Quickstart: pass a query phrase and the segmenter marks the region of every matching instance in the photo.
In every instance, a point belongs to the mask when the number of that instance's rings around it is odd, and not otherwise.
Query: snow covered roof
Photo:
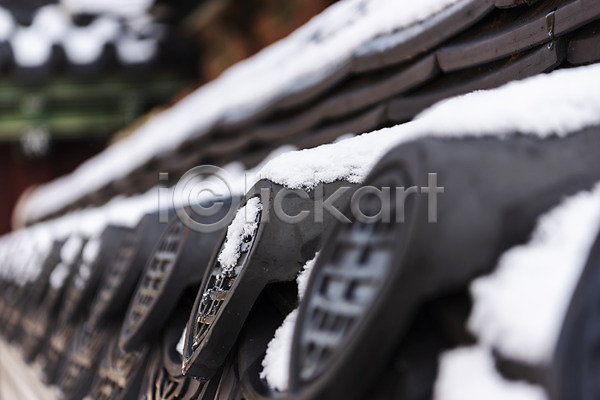
[[[88,262],[96,257],[99,247],[98,238],[107,225],[122,226],[134,228],[145,214],[158,210],[161,205],[158,196],[158,187],[144,194],[128,198],[116,198],[102,207],[86,209],[69,213],[56,219],[43,222],[28,228],[20,229],[0,238],[0,254],[4,255],[0,261],[0,278],[14,282],[21,286],[36,279],[41,271],[43,261],[50,252],[54,240],[67,240],[61,249],[61,266],[54,271],[52,280],[54,287],[62,286],[70,267],[76,260],[83,247],[84,257]],[[84,238],[92,238],[84,248]]]
[[[34,227],[20,230],[0,238],[0,279],[15,282],[17,285],[22,286],[34,280],[40,273],[44,260],[51,250],[53,238],[46,224],[40,224]]]
[[[265,379],[267,383],[272,389],[280,392],[284,392],[288,390],[289,367],[292,348],[293,335],[298,313],[298,309],[296,308],[286,316],[282,324],[276,331],[273,338],[268,344],[265,356],[262,362],[263,369],[260,373],[261,378]],[[308,281],[318,255],[318,252],[314,258],[306,262],[302,270],[296,279],[298,288],[298,298],[300,302],[304,296]]]
[[[108,225],[135,228],[144,215],[163,209],[190,206],[190,198],[199,201],[207,199],[206,194],[211,193],[226,195],[242,196],[250,185],[256,181],[257,173],[269,160],[294,148],[290,146],[283,146],[266,158],[264,163],[251,170],[245,170],[241,164],[235,163],[225,166],[223,173],[228,175],[229,187],[225,188],[221,187],[222,182],[217,179],[207,179],[202,182],[201,187],[195,187],[199,192],[178,191],[174,188],[165,189],[156,187],[141,195],[129,197],[117,197],[101,207],[92,207],[68,213],[55,219],[39,223],[28,228],[21,229],[0,238],[0,278],[15,282],[22,285],[35,279],[41,271],[42,262],[49,253],[54,240],[67,240],[60,253],[64,263],[54,276],[54,282],[57,287],[63,284],[68,268],[81,248],[83,238],[90,238],[83,250],[83,259],[89,263],[97,256],[100,244],[98,239],[102,232]]]
[[[58,45],[62,47],[69,62],[75,65],[85,65],[92,64],[101,57],[106,45],[111,44],[116,47],[119,60],[123,65],[149,62],[156,55],[156,46],[161,38],[159,26],[142,13],[135,14],[135,20],[119,18],[123,12],[126,17],[132,18],[134,7],[116,7],[114,12],[98,15],[88,26],[79,26],[66,11],[65,7],[55,4],[51,4],[36,9],[30,26],[21,26],[6,9],[0,7],[0,40],[9,43],[16,65],[26,68],[40,67],[48,63],[53,53],[54,46]],[[67,9],[79,12],[102,13],[108,4],[98,4],[98,7],[89,7],[97,2],[73,1],[65,1]],[[116,4],[134,5],[141,2],[111,2]]]
[[[600,184],[593,189],[570,196],[559,205],[539,218],[536,228],[529,242],[510,249],[500,258],[496,270],[489,275],[475,279],[470,287],[474,305],[467,325],[479,341],[475,345],[446,351],[441,357],[434,398],[438,400],[476,400],[480,399],[543,400],[550,398],[542,387],[528,383],[507,380],[496,368],[495,352],[500,354],[503,358],[527,365],[543,367],[551,364],[569,305],[600,227]]]
[[[453,7],[460,8],[474,0],[430,0],[415,2],[399,2],[395,0],[347,0],[336,3],[288,37],[229,69],[218,79],[204,86],[181,101],[177,105],[154,117],[128,137],[87,162],[71,174],[36,190],[31,200],[37,211],[30,215],[34,220],[59,209],[115,180],[123,177],[159,153],[176,147],[190,137],[204,134],[219,121],[235,122],[255,114],[280,98],[319,84],[336,70],[342,69],[353,57],[370,52],[378,52],[392,43],[383,44],[381,36],[409,28],[420,29],[418,24]],[[300,58],[290,55],[303,54]]]
[[[27,221],[35,221],[62,210],[68,205],[121,179],[157,156],[177,148],[188,140],[205,136],[216,127],[233,127],[264,112],[274,104],[289,103],[290,95],[333,83],[327,80],[339,80],[352,71],[371,68],[366,64],[367,55],[381,55],[383,51],[423,34],[434,22],[476,6],[481,16],[495,5],[493,1],[457,0],[431,0],[416,2],[400,2],[393,0],[346,0],[335,4],[288,37],[229,69],[221,77],[197,90],[174,106],[152,118],[129,137],[89,160],[74,172],[34,191],[23,208]],[[596,111],[591,86],[596,85],[598,80],[588,80],[589,85],[573,74],[566,78],[554,77],[555,81],[527,81],[529,86],[477,97],[467,97],[432,109],[422,115],[418,123],[394,128],[371,143],[366,138],[362,151],[350,152],[357,159],[344,158],[339,162],[324,157],[315,165],[326,180],[347,170],[348,178],[359,180],[389,146],[385,144],[424,134],[423,130],[430,130],[429,134],[492,134],[508,130],[522,130],[528,132],[533,128],[526,123],[539,124],[530,111],[533,100],[549,126],[563,113],[577,110],[554,112],[558,108],[575,108],[580,104],[584,105],[570,122],[558,121],[559,125],[549,129],[555,133],[586,121],[590,115],[578,117],[581,112]],[[292,186],[305,179],[291,175],[281,176],[283,169],[274,168],[269,172],[265,171],[264,176]],[[551,85],[562,85],[565,80],[569,81],[565,91],[557,91]],[[593,75],[598,72],[579,70],[576,74]],[[465,110],[482,110],[469,113],[469,118],[464,118]],[[504,101],[515,92],[519,95]],[[242,136],[236,141],[243,142],[246,138]],[[398,140],[392,136],[404,136]]]
[[[344,179],[357,183],[362,181],[377,161],[392,147],[401,143],[427,136],[448,137],[477,136],[503,136],[516,133],[536,135],[542,137],[554,135],[562,136],[587,127],[600,124],[600,64],[568,70],[561,70],[520,81],[515,81],[497,89],[476,92],[443,101],[420,114],[414,121],[326,145],[282,155],[267,164],[258,174],[257,179],[269,179],[277,183],[293,188],[313,186],[317,183]]]
[[[283,155],[273,160],[258,172],[255,179],[268,179],[289,187],[313,186],[319,182],[330,182],[337,179],[346,179],[352,182],[360,182],[380,157],[394,145],[425,136],[466,136],[504,135],[516,132],[543,136],[560,135],[600,123],[600,66],[593,65],[550,73],[511,83],[497,89],[475,92],[441,102],[420,114],[414,121],[335,143]],[[72,175],[37,190],[25,203],[25,215],[34,220],[40,218],[65,204],[68,199],[72,200],[82,193],[81,187],[91,189],[89,185],[99,171],[96,167],[102,158],[91,160]]]
[[[291,188],[312,187],[319,183],[344,179],[354,182],[361,182],[379,158],[395,145],[426,136],[450,137],[473,136],[501,136],[517,133],[547,137],[553,135],[564,136],[587,127],[600,124],[600,65],[570,70],[563,70],[506,85],[498,89],[477,92],[443,102],[424,112],[412,122],[315,148],[286,153],[274,159],[259,171],[255,179],[268,179]],[[588,250],[600,225],[598,201],[600,187],[593,194],[582,193],[540,221],[537,235],[526,248],[513,250],[514,256],[507,254],[501,264],[510,264],[509,260],[514,258],[516,265],[510,271],[520,268],[512,281],[511,289],[506,289],[508,270],[502,276],[483,278],[472,287],[475,293],[482,293],[481,313],[476,303],[472,325],[482,331],[487,341],[494,341],[507,347],[535,354],[537,358],[549,356],[548,343],[553,345],[569,298]],[[274,389],[286,390],[286,370],[276,361],[288,358],[289,346],[287,342],[295,320],[295,314],[291,314],[278,331],[267,353],[263,375]],[[514,312],[526,302],[524,297],[514,297],[514,293],[537,297],[541,294],[530,290],[532,283],[523,280],[524,264],[531,268],[531,278],[539,282],[539,267],[556,273],[543,275],[547,278],[544,300],[545,304],[560,303],[558,312],[541,313],[534,319],[526,307],[519,312]],[[554,259],[555,269],[547,264],[547,256],[533,264],[529,259],[553,248],[549,257]],[[539,394],[539,389],[505,387],[500,391],[531,392]],[[515,330],[515,341],[506,333],[510,326],[518,326],[520,319],[522,328]],[[488,376],[489,384],[502,386],[500,376]],[[588,225],[575,236],[569,226],[582,226],[581,221]],[[528,329],[542,321],[550,329]],[[506,312],[498,314],[494,306],[503,306]],[[598,87],[591,90],[585,90],[592,82]],[[560,97],[550,95],[557,90],[561,93]],[[564,262],[563,257],[570,257],[569,262]],[[528,334],[531,340],[522,341]],[[465,109],[470,117],[464,118]],[[539,303],[531,302],[532,308]],[[552,302],[547,296],[554,296]]]

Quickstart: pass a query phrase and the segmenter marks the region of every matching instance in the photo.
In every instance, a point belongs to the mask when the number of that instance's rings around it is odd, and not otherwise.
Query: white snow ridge
[[[477,279],[470,285],[474,302],[473,310],[469,320],[469,328],[487,346],[495,348],[506,357],[533,365],[541,365],[551,362],[565,316],[571,299],[600,226],[600,184],[592,191],[586,191],[570,197],[559,206],[540,218],[530,242],[507,251],[500,260],[496,271],[488,276]]]
[[[581,192],[566,199],[558,206],[540,218],[529,242],[511,249],[502,256],[494,273],[477,279],[470,285],[474,304],[468,325],[480,342],[473,347],[450,350],[441,356],[434,400],[547,400],[547,395],[542,388],[526,383],[505,380],[496,369],[492,349],[499,352],[504,357],[528,365],[541,366],[549,364],[552,360],[566,313],[600,226],[600,183],[593,190]]]
[[[293,335],[298,313],[297,308],[287,316],[282,324],[276,331],[273,338],[268,345],[265,357],[262,363],[263,369],[260,374],[260,378],[265,379],[271,389],[284,392],[288,389],[289,367],[292,345]]]
[[[254,236],[258,228],[258,224],[257,217],[262,209],[262,205],[258,196],[248,200],[246,204],[238,209],[235,217],[228,227],[225,243],[218,257],[218,261],[225,271],[233,269],[236,265],[240,256],[244,239],[250,237]]]
[[[493,357],[490,351],[484,347],[474,346],[476,347],[454,349],[443,354],[441,358],[437,380],[434,389],[433,400],[546,400],[547,398],[544,392],[541,388],[522,382],[510,382],[506,380],[496,371]]]
[[[298,313],[298,309],[294,309],[285,319],[282,324],[276,331],[273,338],[269,343],[267,348],[265,357],[262,363],[263,369],[260,374],[261,379],[265,379],[270,388],[277,391],[284,392],[288,389],[289,368],[292,346],[293,335]],[[307,262],[300,273],[297,278],[299,302],[304,296],[309,278],[319,253],[316,253],[314,258]]]

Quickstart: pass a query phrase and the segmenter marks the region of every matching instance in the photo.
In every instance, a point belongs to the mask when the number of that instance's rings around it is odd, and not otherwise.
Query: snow
[[[183,357],[184,348],[186,333],[187,335],[187,326],[185,326],[181,335],[180,339],[177,344],[176,347],[177,352]]]
[[[31,25],[31,29],[34,29],[50,41],[55,42],[59,41],[65,34],[71,22],[68,17],[61,8],[55,5],[47,5],[38,9],[35,14]]]
[[[543,400],[548,398],[541,388],[524,383],[504,380],[496,370],[492,350],[498,351],[503,357],[530,365],[542,366],[551,363],[564,318],[572,296],[600,227],[600,184],[590,191],[583,191],[567,198],[558,206],[540,218],[529,242],[509,250],[500,258],[496,271],[487,276],[476,279],[470,286],[474,304],[468,323],[469,328],[480,341],[475,347],[455,349],[442,354],[435,390],[434,400]]]
[[[224,272],[231,271],[236,265],[240,257],[243,241],[251,238],[255,235],[259,225],[257,218],[262,209],[262,205],[259,197],[253,197],[246,202],[246,204],[238,209],[234,218],[228,227],[225,242],[219,255],[218,260]]]
[[[21,231],[20,234],[28,234],[24,241],[28,247],[25,249],[27,261],[23,264],[15,261],[16,272],[15,281],[19,286],[23,286],[28,283],[33,281],[40,275],[44,261],[49,254],[52,248],[52,238],[49,231],[46,226],[42,225],[30,229]]]
[[[87,264],[91,264],[95,261],[98,256],[100,252],[101,245],[101,241],[99,237],[94,237],[89,240],[86,244],[83,250],[82,255],[82,260]]]
[[[236,215],[228,227],[225,242],[218,259],[225,271],[234,267],[239,259],[242,241],[244,237],[253,235],[258,227],[256,220],[257,212],[263,209],[259,198],[252,198],[242,207],[237,210]],[[256,180],[256,173],[262,168],[264,163],[268,163],[273,158],[292,149],[292,146],[283,146],[273,151],[257,168],[244,171],[240,163],[233,163],[223,168],[227,174],[231,174],[229,190],[232,195],[239,195],[245,193],[248,189],[248,182],[252,185]],[[219,180],[209,180],[208,185],[204,181],[203,189],[203,193],[221,193],[218,188]],[[177,346],[178,352],[183,355],[186,331],[184,330]],[[307,263],[304,268],[302,276],[307,276],[313,264]],[[185,205],[184,196],[180,195],[175,202],[178,206]],[[197,200],[205,200],[208,198],[200,198],[193,196]],[[300,281],[298,283],[300,287]]]
[[[27,28],[19,27],[15,33],[11,40],[12,48],[14,57],[17,64],[24,67],[35,67],[40,66],[47,62],[51,54],[52,47],[52,43],[51,39],[45,36],[31,27]]]
[[[0,276],[9,277],[20,285],[33,280],[39,275],[42,261],[51,249],[53,241],[68,238],[61,250],[61,255],[64,265],[55,272],[54,279],[55,285],[61,286],[65,277],[65,268],[73,263],[81,250],[82,237],[90,238],[83,250],[82,255],[83,262],[78,273],[84,280],[90,272],[89,268],[97,256],[101,246],[100,235],[107,225],[135,228],[144,215],[169,207],[179,207],[191,205],[195,201],[207,200],[212,198],[207,194],[242,195],[247,191],[249,182],[253,184],[257,172],[264,164],[250,170],[245,170],[240,163],[232,163],[224,168],[222,172],[227,175],[229,185],[223,193],[222,182],[216,178],[206,180],[202,182],[202,196],[199,197],[177,192],[174,187],[167,189],[167,199],[161,197],[160,189],[156,187],[141,195],[130,197],[118,197],[101,207],[84,209],[72,212],[53,220],[37,224],[30,228],[15,232],[1,239],[8,244],[0,246],[1,250],[8,251],[11,246],[21,246],[24,250],[14,251],[9,263],[0,267]],[[264,162],[294,147],[284,146],[274,151]],[[77,277],[75,283],[81,287],[85,283]],[[31,248],[30,243],[35,243],[36,248]],[[247,225],[245,229],[251,229]]]
[[[360,183],[379,159],[393,146],[427,136],[438,137],[494,136],[505,137],[516,132],[546,137],[554,135],[563,136],[586,127],[600,124],[600,65],[558,71],[511,83],[497,89],[476,92],[443,101],[420,114],[411,122],[338,142],[280,156],[265,166],[257,176],[293,188],[312,187],[321,182],[331,182],[342,179],[355,183]]]
[[[39,8],[36,12],[33,18],[32,23],[29,27],[23,27],[19,26],[10,40],[14,56],[16,63],[24,67],[35,67],[40,66],[47,62],[51,54],[53,44],[59,40],[64,34],[67,28],[69,21],[59,7],[53,5],[50,5]]]
[[[90,273],[90,266],[97,256],[101,246],[100,236],[107,225],[135,228],[144,215],[169,207],[179,207],[188,206],[197,201],[209,200],[216,195],[229,196],[227,195],[242,196],[248,189],[248,185],[254,183],[257,172],[264,164],[274,157],[293,148],[292,146],[284,146],[272,152],[263,163],[253,169],[245,170],[241,163],[231,163],[221,171],[227,178],[228,186],[224,188],[221,180],[215,177],[203,180],[200,188],[194,187],[202,192],[198,194],[180,193],[174,187],[167,189],[165,194],[156,187],[141,195],[130,197],[116,197],[104,206],[74,211],[55,219],[37,224],[32,227],[16,231],[0,239],[0,260],[8,260],[4,263],[0,262],[0,277],[11,280],[21,286],[37,278],[44,260],[51,249],[54,240],[70,238],[62,250],[65,264],[73,263],[69,259],[79,251],[77,242],[83,237],[90,238],[83,250],[82,255],[83,262],[74,283],[81,289]],[[64,270],[57,270],[55,277],[56,285],[61,285]]]
[[[75,262],[81,253],[84,242],[81,236],[73,233],[66,241],[60,250],[61,262],[55,267],[50,276],[50,284],[52,288],[57,289],[62,288],[70,272],[70,268]]]
[[[135,228],[143,216],[151,212],[155,212],[160,208],[164,208],[168,206],[160,203],[158,188],[153,188],[147,192],[138,196],[126,197],[122,196],[114,198],[104,206],[74,211],[46,223],[54,230],[54,237],[58,238],[65,237],[73,233],[77,233],[86,237],[92,237],[101,233],[108,225],[121,226],[131,228]]]
[[[502,256],[494,273],[476,280],[471,285],[474,307],[468,323],[471,331],[487,346],[497,349],[503,356],[532,365],[543,365],[551,362],[565,316],[572,296],[600,226],[600,184],[592,191],[582,192],[567,199],[559,206],[540,218],[529,243],[512,248]]]
[[[82,261],[79,265],[76,276],[74,278],[74,282],[76,289],[83,290],[88,280],[91,275],[92,269],[91,269],[94,262],[99,254],[101,247],[102,243],[99,236],[95,236],[90,238],[84,247],[82,253]]]
[[[298,310],[296,309],[287,316],[280,327],[277,329],[273,338],[268,345],[265,357],[262,363],[263,369],[260,374],[261,379],[265,379],[271,389],[281,392],[285,392],[288,388],[289,368],[292,347],[293,335],[297,318]]]
[[[90,264],[86,262],[84,262],[80,264],[77,274],[75,282],[77,289],[82,290],[85,286],[85,284],[88,280],[92,272]]]
[[[282,155],[266,165],[258,174],[257,179],[267,179],[285,186],[293,188],[312,188],[322,182],[327,183],[342,179],[354,183],[358,183],[362,181],[380,157],[384,155],[387,151],[403,139],[396,133],[396,129],[389,129],[383,131],[371,133],[340,141],[334,144],[324,145],[311,149],[302,150]]]
[[[9,238],[5,243],[5,255],[3,255],[3,269],[2,274],[3,278],[14,282],[21,286],[26,282],[28,273],[26,267],[23,271],[23,265],[28,265],[33,249],[30,244],[26,239],[26,230],[21,230]]]
[[[539,75],[520,81],[511,82],[495,90],[477,91],[452,99],[443,100],[422,113],[416,118],[427,122],[438,135],[442,131],[449,135],[478,134],[484,136],[509,133],[513,131],[545,137],[552,135],[564,136],[571,132],[600,123],[598,111],[600,107],[600,65],[595,65],[572,69],[557,70],[549,74]],[[433,123],[439,119],[443,124]],[[470,110],[466,119],[465,110]]]
[[[77,259],[82,251],[82,247],[84,243],[83,238],[75,234],[72,234],[67,240],[62,247],[60,254],[62,262],[69,266],[73,264]]]
[[[301,301],[306,291],[306,290],[311,273],[319,253],[317,253],[313,259],[308,261],[304,266],[301,272],[297,277],[298,293],[298,297]]]
[[[11,15],[9,11],[4,8],[0,7],[0,40],[5,41],[9,38],[15,28],[15,22]]]
[[[133,33],[146,37],[161,37],[164,33],[165,27],[154,22],[154,20],[152,16],[148,14],[144,14],[126,20],[127,25]]]
[[[62,43],[68,58],[72,63],[81,65],[92,63],[100,57],[106,44],[113,41],[119,36],[120,30],[119,23],[113,18],[104,16],[95,19],[90,25],[82,27],[72,26],[64,36]]]
[[[266,104],[272,102],[284,92],[301,90],[319,81],[327,72],[335,69],[352,57],[360,46],[369,43],[375,38],[415,25],[427,19],[459,1],[460,0],[424,0],[417,2],[400,2],[396,0],[347,0],[336,3],[307,23],[287,38],[269,47],[254,57],[233,67],[223,75],[222,82],[230,87],[251,80],[242,90],[238,90],[240,96],[228,111],[227,119],[234,120],[244,118],[256,112]],[[277,74],[268,73],[276,69]]]
[[[75,288],[80,291],[83,291],[88,280],[91,274],[91,269],[89,263],[84,262],[79,265],[79,270],[78,268],[77,274],[74,279]]]
[[[307,150],[288,153],[274,159],[254,175],[254,180],[265,178],[289,187],[311,187],[320,182],[330,182],[341,179],[357,183],[361,182],[379,158],[395,145],[428,136],[444,137],[489,136],[505,137],[515,132],[546,137],[554,135],[564,136],[571,132],[600,123],[600,64],[584,67],[561,70],[508,84],[498,89],[476,92],[440,102],[418,116],[414,121],[404,124]],[[118,145],[107,149],[102,157],[92,159],[75,172],[35,191],[24,206],[26,216],[34,220],[61,207],[93,187],[89,186],[89,182],[101,182],[96,166],[102,166],[104,157],[109,157],[113,167],[122,161],[136,158],[133,154],[139,147],[130,141],[122,141],[124,148]],[[161,126],[161,132],[175,132],[178,124],[203,114],[189,108],[189,114],[164,113],[156,117],[167,125]],[[184,106],[171,109],[188,111]],[[114,167],[105,171],[115,171]]]
[[[156,40],[152,39],[140,39],[130,35],[125,35],[120,37],[116,43],[117,53],[120,61],[124,64],[131,64],[144,63],[150,61],[155,55],[158,49]]]
[[[229,197],[242,196],[256,183],[258,174],[261,169],[272,160],[283,154],[298,149],[290,145],[284,145],[272,151],[260,164],[253,168],[247,169],[239,162],[233,162],[215,170],[211,168],[204,170],[202,165],[198,174],[195,169],[190,170],[191,177],[185,176],[181,178],[177,184],[169,189],[168,195],[171,200],[168,204],[176,208],[183,207],[191,205],[221,197]],[[206,171],[210,173],[210,176],[205,176]]]
[[[21,285],[30,281],[32,276],[36,276],[40,268],[43,261],[41,258],[42,255],[46,255],[51,248],[40,238],[40,234],[36,232],[28,232],[30,240],[24,239],[21,250],[19,251],[20,255],[19,259],[15,262],[21,272],[17,278],[18,283]]]
[[[160,32],[158,25],[154,24],[148,15],[136,15],[126,26],[121,26],[117,19],[119,13],[110,13],[98,16],[89,26],[78,26],[73,23],[64,9],[56,5],[48,5],[38,9],[29,27],[15,27],[15,23],[9,13],[0,8],[0,38],[11,42],[15,60],[18,65],[25,67],[35,67],[43,65],[48,61],[54,44],[62,45],[69,60],[72,64],[83,65],[92,63],[99,58],[106,44],[115,43],[119,57],[125,64],[146,62],[155,55],[157,48],[157,34],[150,38],[141,39],[132,34],[131,28],[148,32]],[[123,29],[129,25],[131,29]]]
[[[265,379],[271,389],[281,392],[285,392],[288,388],[289,368],[292,347],[293,335],[297,318],[298,309],[294,309],[285,319],[282,324],[276,331],[273,338],[268,344],[265,356],[262,362],[263,369],[260,374],[260,378]],[[304,296],[310,275],[318,256],[318,252],[314,258],[308,261],[304,266],[297,278],[298,290],[298,298],[300,302]]]
[[[70,271],[69,266],[65,263],[61,261],[54,269],[51,275],[49,280],[50,284],[53,289],[59,289],[63,287],[67,277],[68,277]]]
[[[133,228],[137,225],[143,216],[149,213],[159,210],[159,191],[156,187],[139,196],[127,197],[119,197],[115,198],[101,208],[101,212],[106,216],[107,223],[119,226],[123,226]]]
[[[154,0],[75,0],[61,0],[60,2],[63,7],[73,14],[109,14],[129,18],[135,17],[147,13],[154,2]]]
[[[433,400],[544,400],[548,398],[542,388],[523,382],[507,381],[496,371],[493,357],[489,349],[478,346],[474,347],[453,349],[445,353],[441,356],[438,376],[434,388]]]
[[[500,260],[496,271],[491,275],[477,279],[470,285],[474,301],[473,310],[469,320],[469,327],[481,342],[476,348],[453,350],[442,357],[439,380],[436,386],[436,400],[503,399],[514,400],[546,399],[540,389],[523,384],[505,382],[493,368],[493,360],[489,349],[494,348],[506,357],[534,365],[546,364],[551,361],[565,315],[570,301],[600,226],[600,184],[591,191],[585,191],[564,200],[562,204],[540,218],[529,243],[514,248],[505,253]],[[287,317],[268,346],[261,375],[273,390],[287,391],[289,355],[296,316],[295,312]],[[298,278],[299,297],[303,296],[314,260],[310,260]]]
[[[158,153],[175,147],[191,136],[206,134],[217,122],[226,120],[232,122],[251,115],[273,103],[285,94],[301,90],[314,84],[346,62],[358,48],[381,36],[417,24],[461,0],[424,0],[417,2],[399,2],[395,0],[346,0],[336,3],[288,37],[229,69],[216,80],[199,89],[173,107],[154,117],[128,137],[87,162],[70,175],[38,189],[30,200],[29,214],[35,218],[58,209],[88,193],[98,189],[111,181],[122,177]],[[76,9],[84,4],[92,8],[92,0],[64,0],[63,4]]]

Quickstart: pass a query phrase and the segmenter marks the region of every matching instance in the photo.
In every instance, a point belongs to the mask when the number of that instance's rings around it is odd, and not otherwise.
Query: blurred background
[[[126,136],[137,126],[162,109],[168,108],[200,85],[215,78],[228,67],[289,34],[331,4],[334,0],[301,1],[249,0],[242,2],[230,0],[0,0],[0,164],[4,180],[0,196],[0,234],[10,231],[12,211],[19,197],[30,188],[70,172],[85,160]]]

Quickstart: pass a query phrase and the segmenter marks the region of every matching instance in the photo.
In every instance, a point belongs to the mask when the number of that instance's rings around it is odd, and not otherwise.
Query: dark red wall
[[[24,155],[18,143],[0,143],[0,170],[2,174],[2,184],[0,188],[0,235],[11,230],[11,218],[13,209],[21,193],[32,185],[47,182],[60,176],[69,173],[85,160],[100,152],[106,145],[105,140],[83,140],[56,141],[52,143],[48,154],[42,158],[34,159],[29,158]]]

